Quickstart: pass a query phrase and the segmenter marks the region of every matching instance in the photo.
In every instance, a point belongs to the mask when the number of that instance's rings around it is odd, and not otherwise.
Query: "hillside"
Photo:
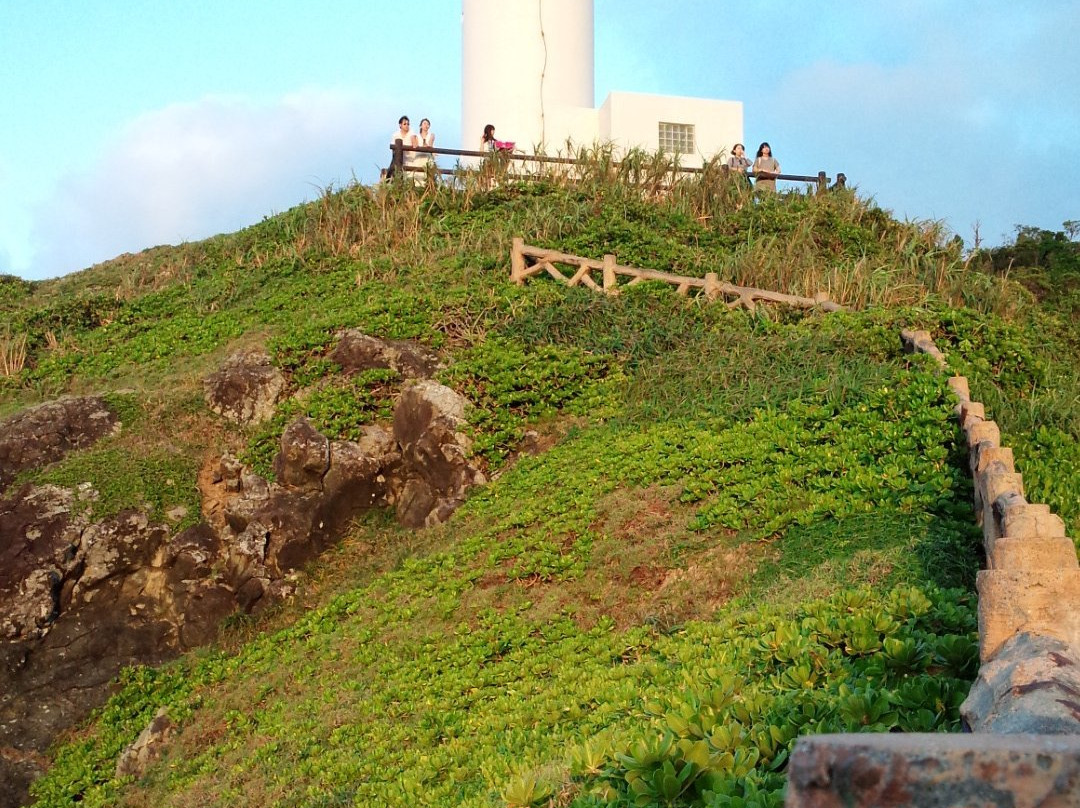
[[[119,432],[48,467],[20,472],[17,484],[92,485],[91,519],[138,509],[176,533],[204,519],[197,479],[225,451],[268,478],[286,426],[302,415],[329,438],[351,438],[366,424],[386,421],[405,381],[393,373],[347,375],[329,356],[343,329],[421,344],[442,360],[436,379],[469,399],[474,459],[488,479],[445,524],[417,531],[400,527],[387,509],[370,509],[298,577],[294,596],[259,615],[228,616],[218,643],[161,667],[129,670],[112,700],[49,752],[49,771],[32,786],[33,805],[487,806],[780,805],[789,743],[801,733],[837,731],[953,731],[977,665],[973,580],[981,562],[967,463],[944,377],[928,359],[902,352],[900,328],[926,328],[1007,433],[1032,500],[1047,503],[1080,536],[1080,351],[1073,309],[1009,279],[989,259],[971,260],[932,223],[902,223],[851,190],[753,197],[718,171],[668,185],[664,161],[638,154],[619,166],[595,154],[576,180],[466,175],[451,187],[350,186],[231,235],[127,256],[56,281],[34,284],[1,278],[0,418],[63,395],[102,394],[124,424]],[[825,290],[846,312],[731,309],[650,281],[607,296],[537,278],[520,288],[509,283],[509,247],[512,237],[594,259],[613,252],[622,263],[809,296]],[[208,411],[202,382],[232,351],[265,346],[288,386],[273,419],[239,429]],[[139,778],[116,777],[117,758],[163,706],[176,726],[161,760]]]

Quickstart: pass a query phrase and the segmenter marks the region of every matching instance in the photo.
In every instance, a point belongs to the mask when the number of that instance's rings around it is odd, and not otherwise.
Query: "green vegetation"
[[[575,181],[556,175],[517,182],[496,163],[450,187],[351,186],[232,235],[131,256],[61,280],[29,286],[0,279],[0,312],[26,355],[0,379],[2,413],[63,392],[109,391],[126,424],[121,434],[23,480],[95,484],[98,516],[140,503],[159,516],[181,503],[197,514],[193,476],[206,457],[229,447],[266,474],[282,429],[301,413],[336,439],[387,418],[401,381],[385,370],[347,376],[327,358],[341,328],[423,343],[443,358],[440,380],[470,398],[474,451],[491,478],[445,525],[413,535],[378,513],[360,521],[308,575],[296,601],[261,619],[233,619],[221,645],[155,670],[129,670],[116,696],[86,726],[57,744],[52,770],[34,786],[35,805],[490,806],[778,806],[791,742],[801,733],[837,731],[953,731],[977,662],[973,579],[980,562],[966,458],[943,375],[924,357],[903,355],[898,330],[926,327],[1014,446],[1030,500],[1048,503],[1080,536],[1080,477],[1069,462],[1080,447],[1080,365],[1073,327],[980,253],[966,258],[935,224],[903,223],[849,191],[780,194],[757,201],[717,170],[672,185],[668,162],[639,154],[617,166],[602,152],[591,156]],[[507,283],[511,237],[542,246],[638,265],[805,295],[827,290],[848,312],[736,311],[647,282],[606,297],[537,278],[521,289]],[[199,382],[231,348],[264,344],[288,379],[289,394],[270,423],[236,433],[204,411]],[[137,782],[115,778],[116,757],[162,706],[180,726],[164,758]],[[141,458],[133,478],[106,478],[121,456]],[[1072,284],[1072,269],[1054,263],[1054,284]],[[529,456],[525,436],[548,450]]]

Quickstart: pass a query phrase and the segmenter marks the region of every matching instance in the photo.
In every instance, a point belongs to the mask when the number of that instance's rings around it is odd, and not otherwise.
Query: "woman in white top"
[[[423,118],[420,123],[418,139],[418,146],[433,147],[435,143],[435,134],[430,130],[431,124],[429,119]]]

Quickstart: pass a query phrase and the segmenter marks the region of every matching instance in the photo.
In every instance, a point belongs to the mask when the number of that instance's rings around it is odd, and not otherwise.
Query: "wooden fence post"
[[[397,138],[391,146],[392,152],[392,157],[390,166],[386,174],[388,179],[392,178],[399,172],[403,171],[404,165],[404,144],[402,138]]]
[[[523,251],[524,245],[523,237],[514,237],[512,241],[511,268],[511,280],[519,286],[524,285],[525,281],[525,263]]]
[[[817,185],[819,193],[823,192],[827,190],[828,182],[828,178],[824,171],[819,171]]]
[[[617,280],[615,270],[616,262],[616,258],[614,254],[605,254],[603,260],[603,288],[606,293],[611,294],[616,290]]]
[[[704,294],[707,300],[712,301],[716,300],[721,295],[718,279],[718,275],[714,272],[709,272],[705,276]]]

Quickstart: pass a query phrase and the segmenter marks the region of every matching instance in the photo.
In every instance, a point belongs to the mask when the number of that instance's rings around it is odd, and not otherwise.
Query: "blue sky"
[[[60,276],[121,254],[236,230],[353,180],[372,182],[388,159],[387,142],[400,114],[432,118],[440,146],[460,147],[461,59],[460,0],[134,0],[0,0],[0,272],[35,278]],[[725,3],[714,0],[595,0],[596,104],[612,90],[742,100],[748,146],[769,139],[786,172],[844,171],[861,192],[902,219],[940,220],[971,245],[976,224],[986,246],[1008,241],[1019,223],[1059,230],[1064,220],[1080,218],[1080,10],[1073,0],[853,0]]]

